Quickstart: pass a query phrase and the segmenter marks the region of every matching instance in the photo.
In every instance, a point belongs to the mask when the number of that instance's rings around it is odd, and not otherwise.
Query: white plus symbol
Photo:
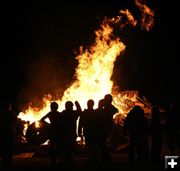
[[[170,168],[174,168],[175,165],[177,165],[177,162],[174,161],[174,159],[171,159],[171,162],[168,162],[168,166],[169,165],[172,167]]]

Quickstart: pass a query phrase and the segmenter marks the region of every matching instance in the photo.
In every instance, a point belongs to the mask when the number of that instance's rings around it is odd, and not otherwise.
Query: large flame
[[[121,28],[129,24],[132,26],[136,26],[137,22],[129,11],[130,10],[122,10],[118,13],[121,15],[110,19],[106,17],[100,26],[100,27],[95,33],[96,37],[95,42],[89,49],[84,49],[81,45],[79,55],[75,57],[78,61],[78,65],[75,72],[75,81],[66,89],[62,98],[57,101],[60,111],[64,109],[64,105],[67,100],[74,102],[78,100],[83,110],[87,105],[87,100],[92,99],[95,101],[95,107],[97,107],[98,101],[103,98],[105,94],[110,93],[113,95],[113,104],[118,108],[120,113],[124,114],[132,107],[132,103],[136,102],[137,92],[131,93],[131,96],[127,93],[121,93],[113,91],[113,82],[111,79],[113,72],[114,64],[116,60],[121,54],[125,49],[124,43],[118,38],[113,36],[113,25],[116,24]],[[40,110],[30,105],[26,111],[19,114],[19,118],[23,120],[28,121],[31,123],[38,120],[50,111],[50,104],[52,100],[51,95],[46,95],[43,100],[44,105]],[[145,25],[148,27],[147,30],[150,29],[150,25]],[[125,15],[126,21],[122,20]],[[143,10],[146,9],[143,5]],[[135,2],[139,5],[138,1]]]
[[[61,111],[64,107],[64,105],[67,100],[74,102],[78,100],[82,108],[86,108],[87,104],[87,100],[92,99],[95,101],[95,105],[97,108],[97,103],[100,99],[104,97],[104,95],[108,93],[112,93],[113,81],[111,80],[112,72],[113,74],[114,63],[116,59],[121,53],[121,52],[125,50],[125,45],[121,42],[119,38],[113,38],[113,28],[108,24],[108,20],[104,20],[99,30],[95,31],[96,38],[95,42],[89,49],[83,50],[83,47],[80,47],[80,54],[76,58],[79,63],[76,69],[75,76],[75,80],[69,88],[67,88],[61,100],[57,101]],[[19,114],[20,118],[27,121],[33,122],[40,119],[43,116],[50,110],[51,96],[47,96],[43,99],[44,103],[44,107],[40,110],[30,106],[25,112]]]
[[[86,104],[88,99],[92,99],[96,102],[102,98],[103,98],[105,94],[110,93],[111,93],[113,84],[111,78],[113,71],[114,63],[116,59],[125,48],[125,45],[118,39],[120,38],[113,39],[112,36],[113,29],[106,23],[100,26],[102,27],[97,31],[95,32],[96,36],[96,41],[94,45],[88,50],[84,50],[84,52],[82,46],[80,49],[80,54],[75,58],[79,60],[79,64],[76,70],[76,80],[64,93],[64,95],[62,99],[62,103],[68,100],[72,100],[73,101],[78,100],[83,108],[85,108],[87,104]]]

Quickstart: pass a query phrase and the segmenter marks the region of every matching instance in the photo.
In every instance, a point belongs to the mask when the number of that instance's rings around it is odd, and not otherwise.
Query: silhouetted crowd
[[[166,155],[172,156],[177,155],[176,149],[180,149],[180,110],[178,101],[173,101],[170,105],[169,109],[162,115],[159,107],[155,105],[151,108],[150,116],[149,120],[145,115],[144,110],[139,106],[134,106],[125,119],[123,129],[124,127],[124,135],[128,135],[129,143],[129,155],[128,162],[131,163],[137,162],[138,163],[145,163],[149,161],[153,163],[160,163],[164,159],[163,152],[163,148],[166,148]],[[166,118],[161,120],[161,117]]]
[[[65,104],[65,109],[61,112],[58,111],[58,104],[55,102],[51,102],[50,111],[45,116],[40,119],[40,122],[46,122],[47,117],[50,122],[48,131],[49,147],[48,155],[52,165],[56,165],[58,161],[63,165],[74,165],[74,152],[77,137],[81,137],[81,139],[85,141],[85,146],[87,147],[88,157],[88,164],[96,164],[97,162],[108,163],[112,162],[113,159],[111,153],[107,147],[107,142],[114,125],[113,116],[120,111],[112,104],[113,99],[111,94],[106,94],[103,99],[99,100],[98,107],[94,110],[94,100],[90,98],[87,102],[87,109],[82,110],[80,105],[77,100],[75,103],[68,101]],[[128,137],[128,163],[145,163],[149,161],[156,162],[160,162],[162,159],[162,151],[164,139],[170,153],[166,155],[174,155],[177,147],[180,147],[180,136],[180,114],[179,107],[177,102],[172,102],[165,116],[165,123],[163,125],[160,117],[162,115],[158,106],[152,106],[150,114],[151,118],[146,118],[143,108],[137,105],[132,108],[125,118],[123,126],[123,135]],[[13,159],[15,135],[15,131],[17,123],[17,115],[13,112],[9,101],[0,101],[0,153],[2,160],[2,166],[8,166],[13,164]],[[76,109],[73,108],[75,104]],[[78,121],[78,127],[76,126]]]
[[[56,102],[52,102],[50,108],[51,106],[51,111],[44,116],[40,121],[45,121],[46,118],[49,118],[50,122],[49,136],[50,144],[49,156],[53,165],[60,159],[61,163],[67,165],[71,165],[74,163],[74,159],[73,152],[75,147],[77,136],[81,137],[82,139],[85,138],[85,143],[88,149],[89,163],[94,164],[99,160],[103,162],[109,162],[112,160],[109,152],[106,146],[107,140],[112,128],[113,124],[113,115],[118,112],[118,109],[112,105],[112,96],[108,93],[104,98],[99,101],[99,105],[97,109],[94,109],[94,102],[91,98],[87,102],[87,109],[82,110],[80,105],[77,100],[75,103],[76,110],[73,109],[74,105],[70,100],[65,103],[65,108],[62,112],[58,112],[58,105]],[[79,120],[79,125],[77,130],[77,120]]]

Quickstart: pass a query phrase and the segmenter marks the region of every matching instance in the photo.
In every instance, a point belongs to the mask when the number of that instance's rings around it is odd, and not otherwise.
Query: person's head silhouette
[[[93,109],[94,103],[95,102],[91,99],[90,98],[87,102],[87,105],[88,109]]]
[[[58,104],[56,102],[52,102],[50,106],[52,112],[53,111],[57,111],[58,107]]]
[[[112,103],[112,95],[110,94],[106,94],[104,97],[104,101],[105,105],[108,105]]]
[[[72,101],[67,101],[65,104],[65,109],[68,110],[72,110],[73,109],[73,105]]]

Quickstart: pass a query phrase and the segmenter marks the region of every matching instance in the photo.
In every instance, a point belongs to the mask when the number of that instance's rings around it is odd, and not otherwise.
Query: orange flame
[[[117,16],[112,18],[105,18],[104,22],[105,21],[108,22],[110,24],[114,24],[118,25],[120,29],[121,29],[127,25],[136,26],[137,22],[134,18],[134,17],[128,9],[124,9],[126,10],[120,10],[119,13],[120,15]]]
[[[41,119],[45,114],[49,112],[50,108],[51,99],[52,99],[51,95],[49,95],[45,96],[42,100],[44,105],[43,104],[43,108],[39,109],[40,108],[36,108],[30,105],[29,106],[27,110],[23,112],[20,112],[18,116],[18,118],[20,118],[25,121],[29,121],[30,124]]]
[[[154,16],[155,16],[153,11],[145,4],[143,4],[142,0],[135,0],[135,3],[141,12],[142,13],[141,24],[141,29],[148,31],[154,26]]]
[[[118,55],[125,49],[125,45],[121,42],[120,42],[119,38],[115,39],[111,38],[113,30],[108,24],[109,23],[104,23],[99,30],[95,32],[96,36],[96,41],[89,51],[85,49],[83,52],[83,47],[80,48],[80,53],[76,58],[79,62],[79,64],[76,70],[76,80],[64,93],[64,95],[62,99],[62,103],[68,100],[74,101],[78,99],[78,100],[83,108],[87,107],[86,106],[87,100],[92,99],[96,102],[102,98],[103,98],[105,94],[110,93],[111,93],[112,89],[113,83],[111,79],[111,76],[113,72],[114,63]]]
[[[76,69],[75,75],[76,79],[70,87],[65,91],[63,96],[61,100],[57,101],[59,105],[60,110],[64,109],[64,105],[67,100],[75,101],[78,100],[82,108],[86,107],[87,100],[92,99],[95,101],[95,105],[97,108],[97,101],[104,97],[105,94],[112,92],[113,82],[111,79],[112,72],[113,74],[114,63],[116,59],[125,49],[125,45],[121,42],[119,38],[113,38],[113,28],[109,25],[109,21],[105,19],[101,26],[99,30],[95,31],[96,39],[95,43],[91,47],[90,49],[83,50],[82,45],[80,48],[80,54],[76,58],[79,62],[78,66]],[[50,110],[50,104],[53,98],[49,95],[43,99],[44,103],[44,107],[40,110],[30,106],[26,111],[19,114],[19,118],[23,120],[33,122],[40,119],[42,117]]]
[[[67,100],[74,102],[78,100],[83,110],[86,106],[87,100],[92,99],[95,101],[95,107],[97,107],[98,101],[103,98],[105,94],[110,93],[113,95],[113,103],[119,110],[120,114],[126,114],[134,104],[136,102],[137,92],[129,93],[130,92],[122,93],[113,91],[113,81],[110,79],[113,73],[114,63],[121,54],[125,49],[124,43],[120,41],[120,38],[113,37],[113,29],[112,25],[115,24],[121,28],[129,24],[132,26],[136,26],[137,22],[129,11],[130,10],[122,10],[118,13],[121,15],[110,19],[105,17],[105,18],[100,27],[95,33],[96,37],[95,42],[89,49],[83,49],[83,46],[80,47],[80,53],[76,58],[78,61],[78,65],[75,72],[75,80],[70,87],[66,89],[63,96],[61,100],[56,101],[59,105],[59,110],[64,109],[64,105]],[[28,109],[24,112],[21,112],[18,117],[22,119],[31,123],[38,120],[48,113],[50,109],[50,104],[52,100],[52,95],[48,95],[43,98],[44,106],[40,110],[35,108],[30,105]],[[139,0],[136,0],[136,4],[140,7],[144,14],[150,14],[150,16],[154,16],[150,9],[146,6],[141,4]],[[149,22],[142,26],[149,30],[151,27]],[[127,20],[121,20],[124,16]],[[145,19],[143,19],[144,24]]]

